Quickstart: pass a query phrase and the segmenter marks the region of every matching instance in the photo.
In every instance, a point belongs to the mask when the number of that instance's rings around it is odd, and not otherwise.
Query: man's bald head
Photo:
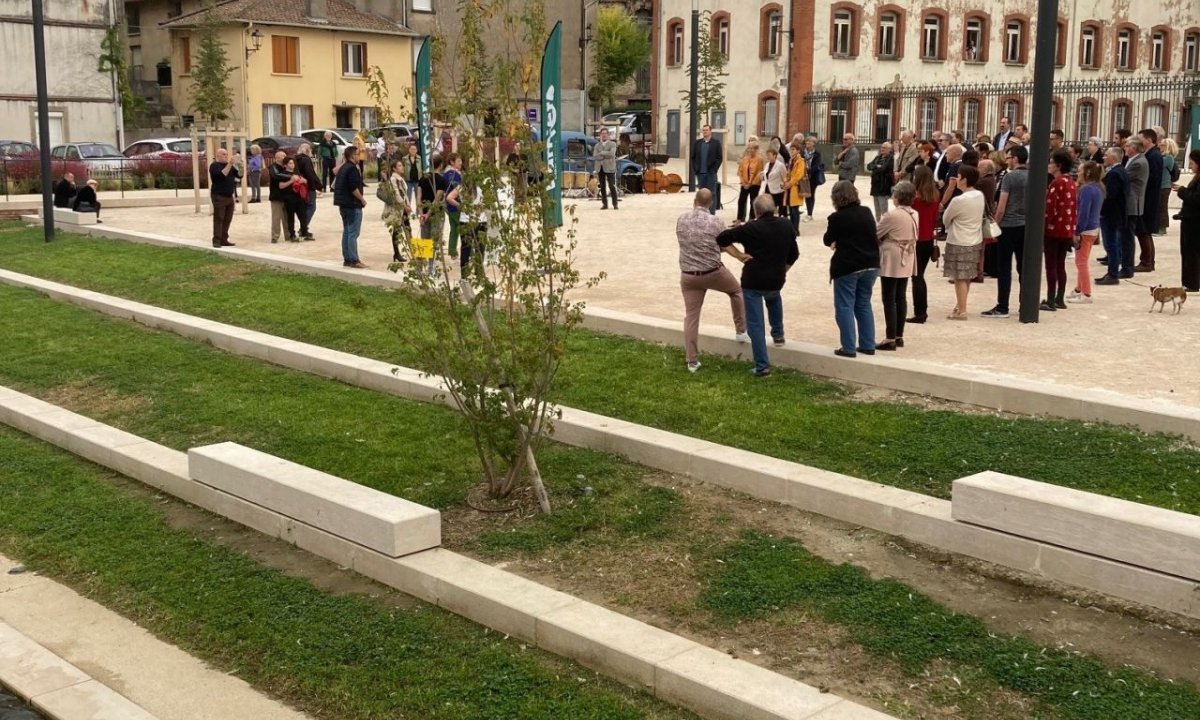
[[[712,204],[712,191],[706,188],[702,188],[697,191],[694,201],[694,206],[698,208],[709,209]]]

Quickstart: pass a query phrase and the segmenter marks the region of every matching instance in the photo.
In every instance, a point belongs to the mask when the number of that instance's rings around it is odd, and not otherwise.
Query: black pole
[[[1042,269],[1049,157],[1049,140],[1053,115],[1053,88],[1057,35],[1058,0],[1039,0],[1034,65],[1034,82],[1030,131],[1025,239],[1020,280],[1020,305],[1019,318],[1021,323],[1037,323],[1039,319],[1039,305],[1041,301]]]
[[[33,23],[38,122],[41,177],[41,188],[43,199],[43,223],[45,242],[54,240],[54,220],[52,190],[48,99],[44,29],[43,0],[32,0],[32,19]]]
[[[689,107],[690,117],[690,131],[688,143],[688,186],[690,192],[694,192],[696,188],[696,179],[694,169],[694,163],[691,154],[699,132],[698,102],[699,82],[699,49],[700,35],[699,10],[694,6],[692,11],[691,22],[691,42],[690,65],[691,70],[690,87],[690,103]]]

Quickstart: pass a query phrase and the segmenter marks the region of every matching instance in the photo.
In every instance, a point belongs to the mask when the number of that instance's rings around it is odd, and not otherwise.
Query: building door
[[[354,127],[353,118],[353,112],[355,108],[345,107],[335,107],[335,128],[350,128]]]
[[[64,135],[64,120],[62,111],[52,111],[48,113],[50,147],[63,144],[65,140]],[[34,144],[40,147],[41,139],[38,133],[38,115],[35,110],[33,117],[33,128],[32,135]]]
[[[667,143],[666,154],[671,157],[680,157],[680,128],[681,114],[679,110],[672,110],[667,112]]]

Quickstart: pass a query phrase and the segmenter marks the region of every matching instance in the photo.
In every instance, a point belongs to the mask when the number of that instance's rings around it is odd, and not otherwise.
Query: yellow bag
[[[434,256],[434,244],[432,238],[413,238],[411,242],[413,258],[421,260],[431,260]]]

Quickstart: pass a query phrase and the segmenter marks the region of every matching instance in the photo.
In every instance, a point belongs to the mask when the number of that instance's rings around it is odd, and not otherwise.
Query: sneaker
[[[687,369],[689,373],[693,373],[697,372],[701,365],[700,361],[687,362]]]
[[[1070,301],[1074,298],[1081,297],[1083,293],[1078,289],[1073,289],[1068,295],[1067,300]]]
[[[996,307],[990,310],[981,312],[981,316],[987,318],[1002,319],[1006,319],[1010,317],[1008,310],[1003,309]]]
[[[1067,303],[1082,304],[1092,304],[1093,300],[1090,296],[1081,294],[1080,295],[1071,297],[1067,299]]]
[[[770,375],[771,371],[770,367],[760,369],[758,368],[751,369],[750,373],[755,377],[765,377]]]
[[[775,347],[783,347],[786,341],[784,337],[773,337],[773,343]]]
[[[736,333],[734,338],[736,342],[741,343],[750,343],[750,337],[747,333],[743,332],[741,333]]]
[[[1093,282],[1096,285],[1101,285],[1105,286],[1118,285],[1120,284],[1120,280],[1111,276],[1107,275]]]

